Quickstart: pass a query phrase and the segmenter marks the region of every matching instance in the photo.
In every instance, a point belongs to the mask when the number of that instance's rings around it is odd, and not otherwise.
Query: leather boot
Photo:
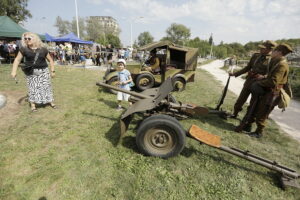
[[[242,130],[246,132],[249,132],[250,133],[252,129],[252,124],[246,124],[243,128]]]
[[[249,136],[257,138],[261,138],[263,136],[262,131],[263,130],[256,129],[255,131],[248,134]]]

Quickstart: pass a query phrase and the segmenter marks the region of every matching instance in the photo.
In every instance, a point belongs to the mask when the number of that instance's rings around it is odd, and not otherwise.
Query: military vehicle
[[[205,144],[218,149],[242,158],[275,171],[279,173],[281,178],[282,187],[290,186],[300,188],[298,182],[297,182],[300,176],[296,171],[280,164],[274,161],[268,160],[253,154],[248,151],[244,151],[233,147],[228,147],[221,145],[221,138],[202,129],[196,125],[192,125],[188,132],[183,128],[178,120],[199,115],[214,114],[221,111],[212,110],[192,104],[178,102],[171,94],[174,85],[171,78],[169,78],[158,88],[151,88],[139,93],[126,90],[103,83],[95,83],[99,86],[126,93],[131,95],[130,100],[133,104],[121,115],[120,122],[120,138],[122,138],[128,128],[130,123],[135,113],[144,118],[137,124],[136,142],[138,149],[144,154],[150,156],[155,156],[163,158],[167,158],[175,156],[181,153],[185,145],[186,137],[189,137],[198,141],[202,144]]]
[[[134,64],[127,63],[126,69],[130,71],[132,77],[136,87],[140,92],[153,87],[158,86],[162,83],[169,77],[171,77],[175,91],[180,91],[184,90],[187,83],[194,81],[195,72],[197,65],[198,49],[194,48],[180,46],[175,44],[168,41],[163,41],[161,42],[156,42],[139,48],[139,51],[147,51],[156,50],[158,59],[160,60],[160,72],[154,73],[147,71],[143,69],[143,64],[138,63]],[[103,78],[103,82],[114,86],[118,81],[116,68],[116,64],[113,66],[108,68]],[[112,89],[111,92],[115,93]]]

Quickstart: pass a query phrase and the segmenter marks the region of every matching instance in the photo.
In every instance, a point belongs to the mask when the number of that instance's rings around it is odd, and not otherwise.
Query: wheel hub
[[[170,149],[174,146],[175,142],[172,137],[171,133],[165,130],[159,129],[151,129],[147,135],[148,135],[147,139],[150,146],[155,149]]]
[[[178,90],[179,89],[183,88],[183,83],[181,81],[177,81],[175,82],[175,86]]]
[[[146,78],[142,78],[139,82],[139,84],[145,86],[149,84],[149,80]]]

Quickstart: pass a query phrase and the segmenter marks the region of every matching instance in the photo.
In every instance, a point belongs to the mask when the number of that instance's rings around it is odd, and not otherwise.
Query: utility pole
[[[78,0],[75,0],[75,4],[76,16],[77,32],[77,35],[79,39],[80,37],[79,28],[78,15],[77,1]]]
[[[144,18],[143,16],[141,16],[131,19],[130,24],[130,45],[132,50],[133,46],[133,41],[132,36],[133,38],[132,33],[133,35],[132,30],[133,22],[136,20]]]

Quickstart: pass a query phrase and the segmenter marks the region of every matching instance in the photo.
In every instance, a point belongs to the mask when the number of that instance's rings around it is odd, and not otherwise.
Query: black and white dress
[[[29,102],[35,103],[38,104],[46,104],[54,101],[53,96],[50,73],[48,67],[48,65],[46,61],[46,57],[49,51],[45,48],[41,48],[34,50],[33,50],[29,48],[21,47],[20,51],[25,58],[25,65],[30,65],[34,67],[33,73],[30,75],[26,75],[28,90],[28,98]]]

